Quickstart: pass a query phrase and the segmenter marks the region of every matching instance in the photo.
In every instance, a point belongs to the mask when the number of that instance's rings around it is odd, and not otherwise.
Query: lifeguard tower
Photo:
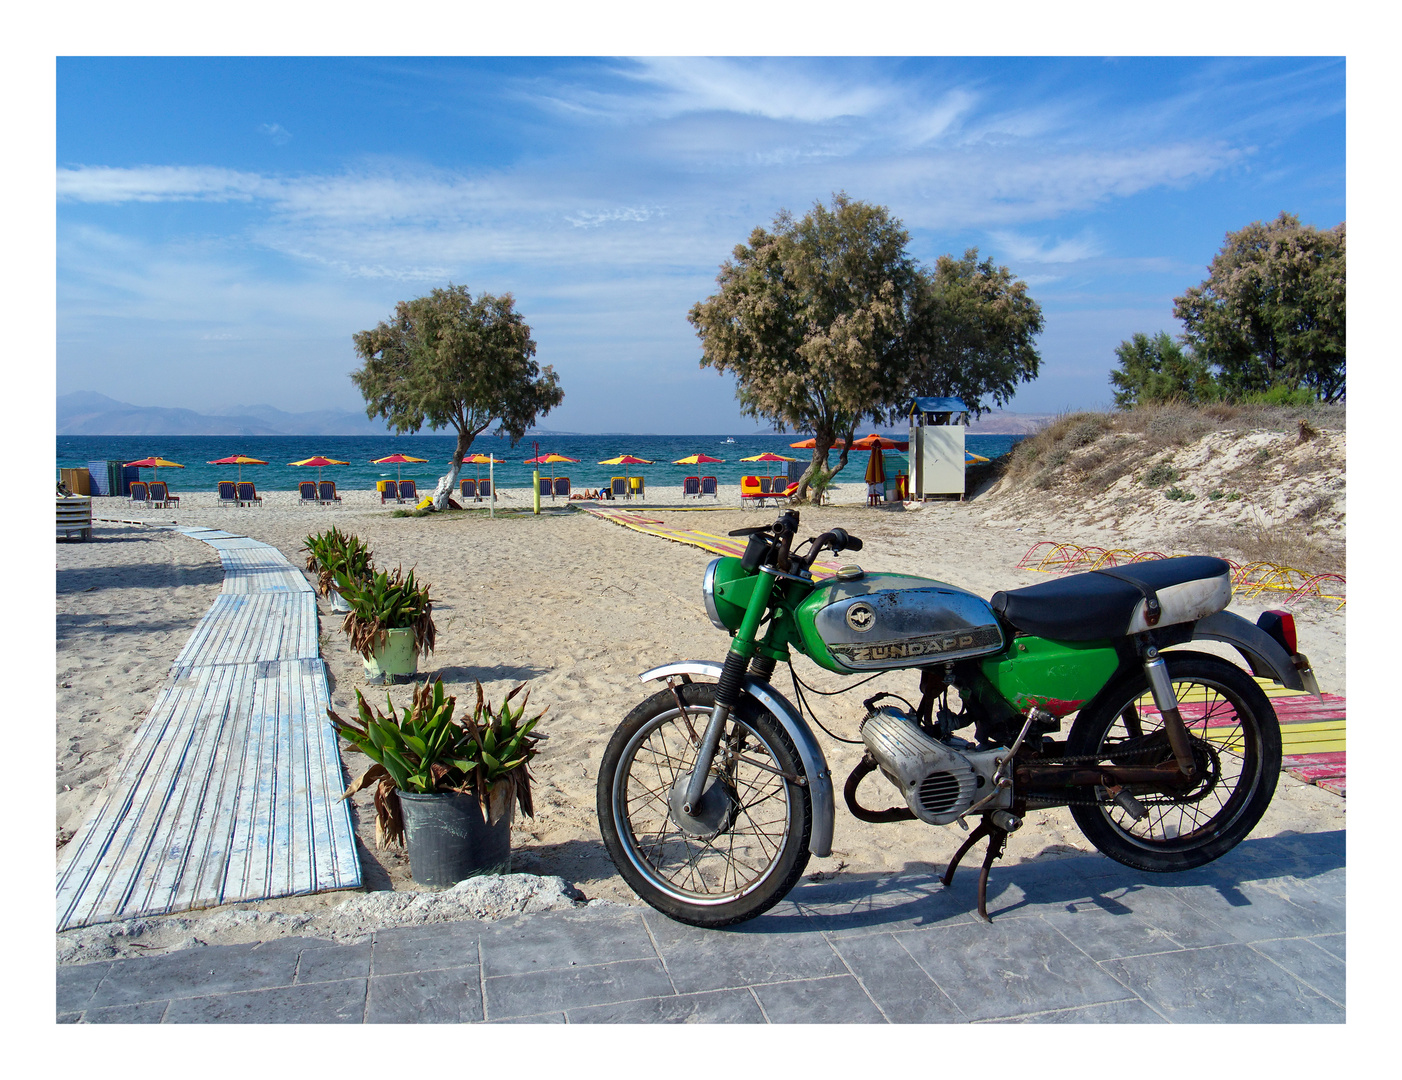
[[[965,438],[968,421],[968,408],[960,399],[941,397],[917,397],[911,403],[909,442],[910,498],[923,501],[933,496],[956,495],[962,500],[965,493],[965,471],[966,457]]]

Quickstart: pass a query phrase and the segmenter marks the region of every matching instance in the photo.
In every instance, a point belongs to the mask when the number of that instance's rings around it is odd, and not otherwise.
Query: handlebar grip
[[[831,548],[836,554],[844,550],[861,551],[863,542],[858,538],[847,533],[845,529],[835,528],[830,531],[831,543]]]
[[[849,550],[854,551],[858,551],[862,550],[863,544],[860,538],[849,536],[848,541],[845,546]]]

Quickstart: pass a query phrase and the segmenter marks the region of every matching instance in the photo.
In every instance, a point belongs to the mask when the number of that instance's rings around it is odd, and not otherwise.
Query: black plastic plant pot
[[[452,793],[418,794],[399,791],[403,811],[411,875],[416,883],[432,887],[449,887],[467,878],[481,874],[510,872],[510,828],[513,814],[510,810],[494,825],[489,823],[475,795]]]

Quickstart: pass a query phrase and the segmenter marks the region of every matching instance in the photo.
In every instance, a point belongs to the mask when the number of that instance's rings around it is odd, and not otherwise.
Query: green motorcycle
[[[795,546],[800,514],[789,509],[772,525],[732,531],[749,539],[743,558],[717,558],[706,569],[702,591],[707,614],[733,641],[724,662],[678,661],[641,674],[668,684],[628,713],[604,752],[596,789],[603,841],[621,875],[647,903],[680,922],[715,928],[753,918],[777,903],[797,883],[811,855],[829,856],[834,824],[834,788],[826,760],[803,714],[769,680],[795,650],[833,673],[871,676],[907,667],[920,670],[918,706],[883,692],[867,700],[859,733],[866,752],[844,785],[844,799],[855,816],[869,822],[917,819],[938,826],[980,819],[943,876],[948,886],[961,858],[981,838],[989,841],[978,886],[978,911],[985,920],[988,870],[1029,809],[1065,806],[1098,850],[1131,868],[1157,872],[1187,870],[1218,858],[1242,840],[1262,817],[1275,790],[1282,757],[1280,727],[1270,701],[1245,670],[1212,654],[1167,648],[1203,639],[1234,645],[1254,674],[1319,694],[1308,660],[1297,650],[1292,616],[1267,611],[1255,624],[1224,610],[1232,597],[1228,563],[1208,556],[1179,557],[1098,570],[995,594],[990,601],[938,580],[844,566],[824,581],[810,571],[820,552],[860,551],[862,541],[838,528]],[[898,789],[906,805],[873,811],[857,801],[861,780],[877,770]],[[1060,739],[1061,721],[1075,714],[1067,735]]]

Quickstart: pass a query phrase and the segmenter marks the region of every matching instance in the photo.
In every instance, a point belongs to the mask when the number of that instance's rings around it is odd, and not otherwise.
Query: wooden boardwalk
[[[242,901],[359,887],[361,876],[348,804],[338,800],[344,785],[336,737],[325,715],[330,696],[319,648],[315,593],[305,579],[275,548],[223,530],[180,528],[180,532],[216,547],[224,567],[223,590],[183,648],[104,794],[63,853],[57,881],[57,929]]]

